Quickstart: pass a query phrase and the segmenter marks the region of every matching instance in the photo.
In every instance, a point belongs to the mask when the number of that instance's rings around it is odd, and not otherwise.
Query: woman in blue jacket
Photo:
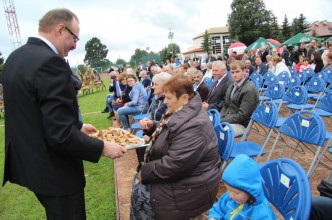
[[[275,220],[276,218],[274,213],[269,203],[264,194],[262,187],[262,179],[258,165],[254,160],[246,155],[240,154],[229,164],[222,175],[222,179],[225,184],[227,191],[213,206],[210,210],[208,219],[210,220],[214,219],[219,220],[241,220],[245,219],[264,220]]]
[[[147,99],[146,100],[147,93],[142,84],[137,82],[137,78],[134,75],[130,74],[126,76],[127,82],[127,86],[132,88],[131,92],[129,94],[131,101],[124,104],[124,106],[118,109],[117,113],[118,113],[120,120],[123,126],[123,129],[129,129],[130,127],[128,115],[136,115],[141,113],[146,103]]]

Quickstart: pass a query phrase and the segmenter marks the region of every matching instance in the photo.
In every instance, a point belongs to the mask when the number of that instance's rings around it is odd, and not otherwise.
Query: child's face
[[[248,194],[245,192],[237,189],[225,183],[225,185],[227,189],[227,191],[232,199],[238,204],[242,204],[247,202],[249,198],[249,194]]]

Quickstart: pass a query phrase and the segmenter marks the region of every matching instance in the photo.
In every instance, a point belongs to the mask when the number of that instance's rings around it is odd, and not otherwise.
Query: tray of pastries
[[[96,132],[90,135],[90,136],[98,139],[105,140],[110,142],[114,142],[124,147],[128,150],[131,149],[135,149],[135,148],[147,146],[144,142],[144,140],[125,130],[118,128],[109,127],[108,129],[100,129]]]

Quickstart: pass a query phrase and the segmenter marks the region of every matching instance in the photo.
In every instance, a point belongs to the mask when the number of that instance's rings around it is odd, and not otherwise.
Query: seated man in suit
[[[229,86],[226,93],[225,102],[222,107],[221,114],[221,122],[227,122],[231,124],[234,129],[234,133],[235,137],[236,137],[244,133],[247,126],[250,120],[250,118],[257,106],[259,101],[258,96],[258,92],[253,83],[247,78],[245,78],[244,64],[240,61],[233,61],[230,65],[231,72],[234,83]]]
[[[202,102],[206,100],[208,96],[209,92],[209,90],[208,86],[204,83],[203,78],[203,73],[201,71],[197,70],[193,73],[193,79],[196,86],[194,86],[196,92],[197,91],[199,93],[201,98]]]
[[[226,91],[229,86],[233,81],[232,78],[227,75],[226,67],[225,62],[217,60],[219,61],[214,61],[212,64],[212,74],[215,81],[215,85],[212,88],[207,98],[203,103],[203,106],[206,110],[214,108],[220,111],[224,103]]]

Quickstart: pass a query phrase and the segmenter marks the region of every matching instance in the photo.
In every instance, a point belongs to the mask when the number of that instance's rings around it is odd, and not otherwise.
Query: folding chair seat
[[[311,199],[312,197],[310,183],[305,172],[301,166],[293,160],[285,158],[281,158],[269,161],[259,165],[262,178],[263,191],[268,201],[277,209],[284,219],[305,220],[309,219],[311,207]]]
[[[304,151],[304,147],[314,154],[314,156],[307,172],[308,178],[312,175],[314,167],[319,155],[322,148],[326,140],[326,130],[325,125],[321,117],[314,112],[310,111],[302,110],[304,111],[297,112],[288,117],[284,123],[280,126],[279,131],[273,145],[267,160],[271,160],[270,159],[273,153],[276,145],[281,135],[282,134],[290,138],[286,142],[285,140],[285,145],[281,154],[282,158],[286,148],[292,148],[292,152],[290,158],[296,155],[299,159],[303,159],[296,154],[297,148],[301,147],[302,152],[307,153]],[[295,143],[295,146],[291,146],[290,143]],[[306,160],[302,160],[306,163],[309,164]]]
[[[251,119],[243,136],[240,142],[234,143],[233,149],[230,157],[233,158],[240,154],[245,154],[251,157],[256,157],[257,161],[261,155],[265,155],[266,153],[265,147],[269,140],[277,121],[278,113],[278,109],[276,105],[272,102],[265,102],[257,107],[253,113]],[[258,125],[264,132],[265,139],[262,145],[252,141],[245,141],[246,138],[250,136],[249,133],[254,123]],[[262,131],[258,131],[259,133]]]

